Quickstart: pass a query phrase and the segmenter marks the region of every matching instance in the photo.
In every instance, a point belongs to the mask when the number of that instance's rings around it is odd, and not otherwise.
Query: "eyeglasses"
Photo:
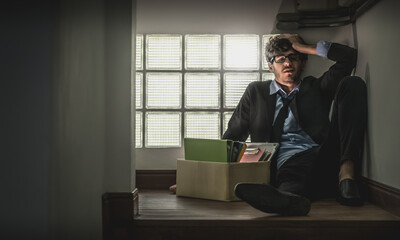
[[[293,62],[294,61],[299,61],[300,59],[300,55],[298,54],[290,54],[286,56],[282,55],[276,56],[270,58],[270,61],[272,64],[274,60],[277,63],[283,63],[285,62],[287,58],[291,61]]]

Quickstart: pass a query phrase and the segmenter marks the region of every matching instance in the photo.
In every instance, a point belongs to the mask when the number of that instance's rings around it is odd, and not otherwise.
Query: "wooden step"
[[[339,205],[334,199],[321,200],[313,203],[309,215],[302,217],[285,217],[273,214],[264,213],[255,209],[243,202],[224,202],[208,200],[178,197],[165,190],[139,190],[139,215],[135,216],[127,234],[134,239],[252,239],[383,239],[400,239],[400,218],[370,203],[366,203],[360,207],[351,207]]]

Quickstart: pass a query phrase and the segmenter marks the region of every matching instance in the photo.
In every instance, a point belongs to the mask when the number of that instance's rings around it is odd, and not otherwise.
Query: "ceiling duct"
[[[380,0],[343,0],[338,2],[337,0],[316,1],[306,0],[297,0],[296,12],[292,13],[279,13],[276,18],[277,21],[276,26],[278,30],[293,30],[301,28],[330,27],[334,27],[343,26],[353,22],[367,10]]]

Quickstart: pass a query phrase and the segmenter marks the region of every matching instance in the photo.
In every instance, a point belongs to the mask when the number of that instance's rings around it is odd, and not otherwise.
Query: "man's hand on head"
[[[298,34],[292,34],[286,33],[284,34],[283,34],[278,35],[282,38],[287,38],[292,44],[292,48],[301,53],[307,54],[311,54],[316,55],[316,45],[304,44]]]

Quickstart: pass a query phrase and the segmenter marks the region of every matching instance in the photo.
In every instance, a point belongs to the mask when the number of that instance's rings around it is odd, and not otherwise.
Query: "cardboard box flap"
[[[229,173],[227,164],[215,162],[192,161],[182,160],[178,160],[177,167],[179,173],[177,173],[177,196],[188,196],[200,198],[212,199],[216,198],[221,200],[226,199],[229,194],[226,190],[229,183],[228,181],[229,177],[228,178]]]

